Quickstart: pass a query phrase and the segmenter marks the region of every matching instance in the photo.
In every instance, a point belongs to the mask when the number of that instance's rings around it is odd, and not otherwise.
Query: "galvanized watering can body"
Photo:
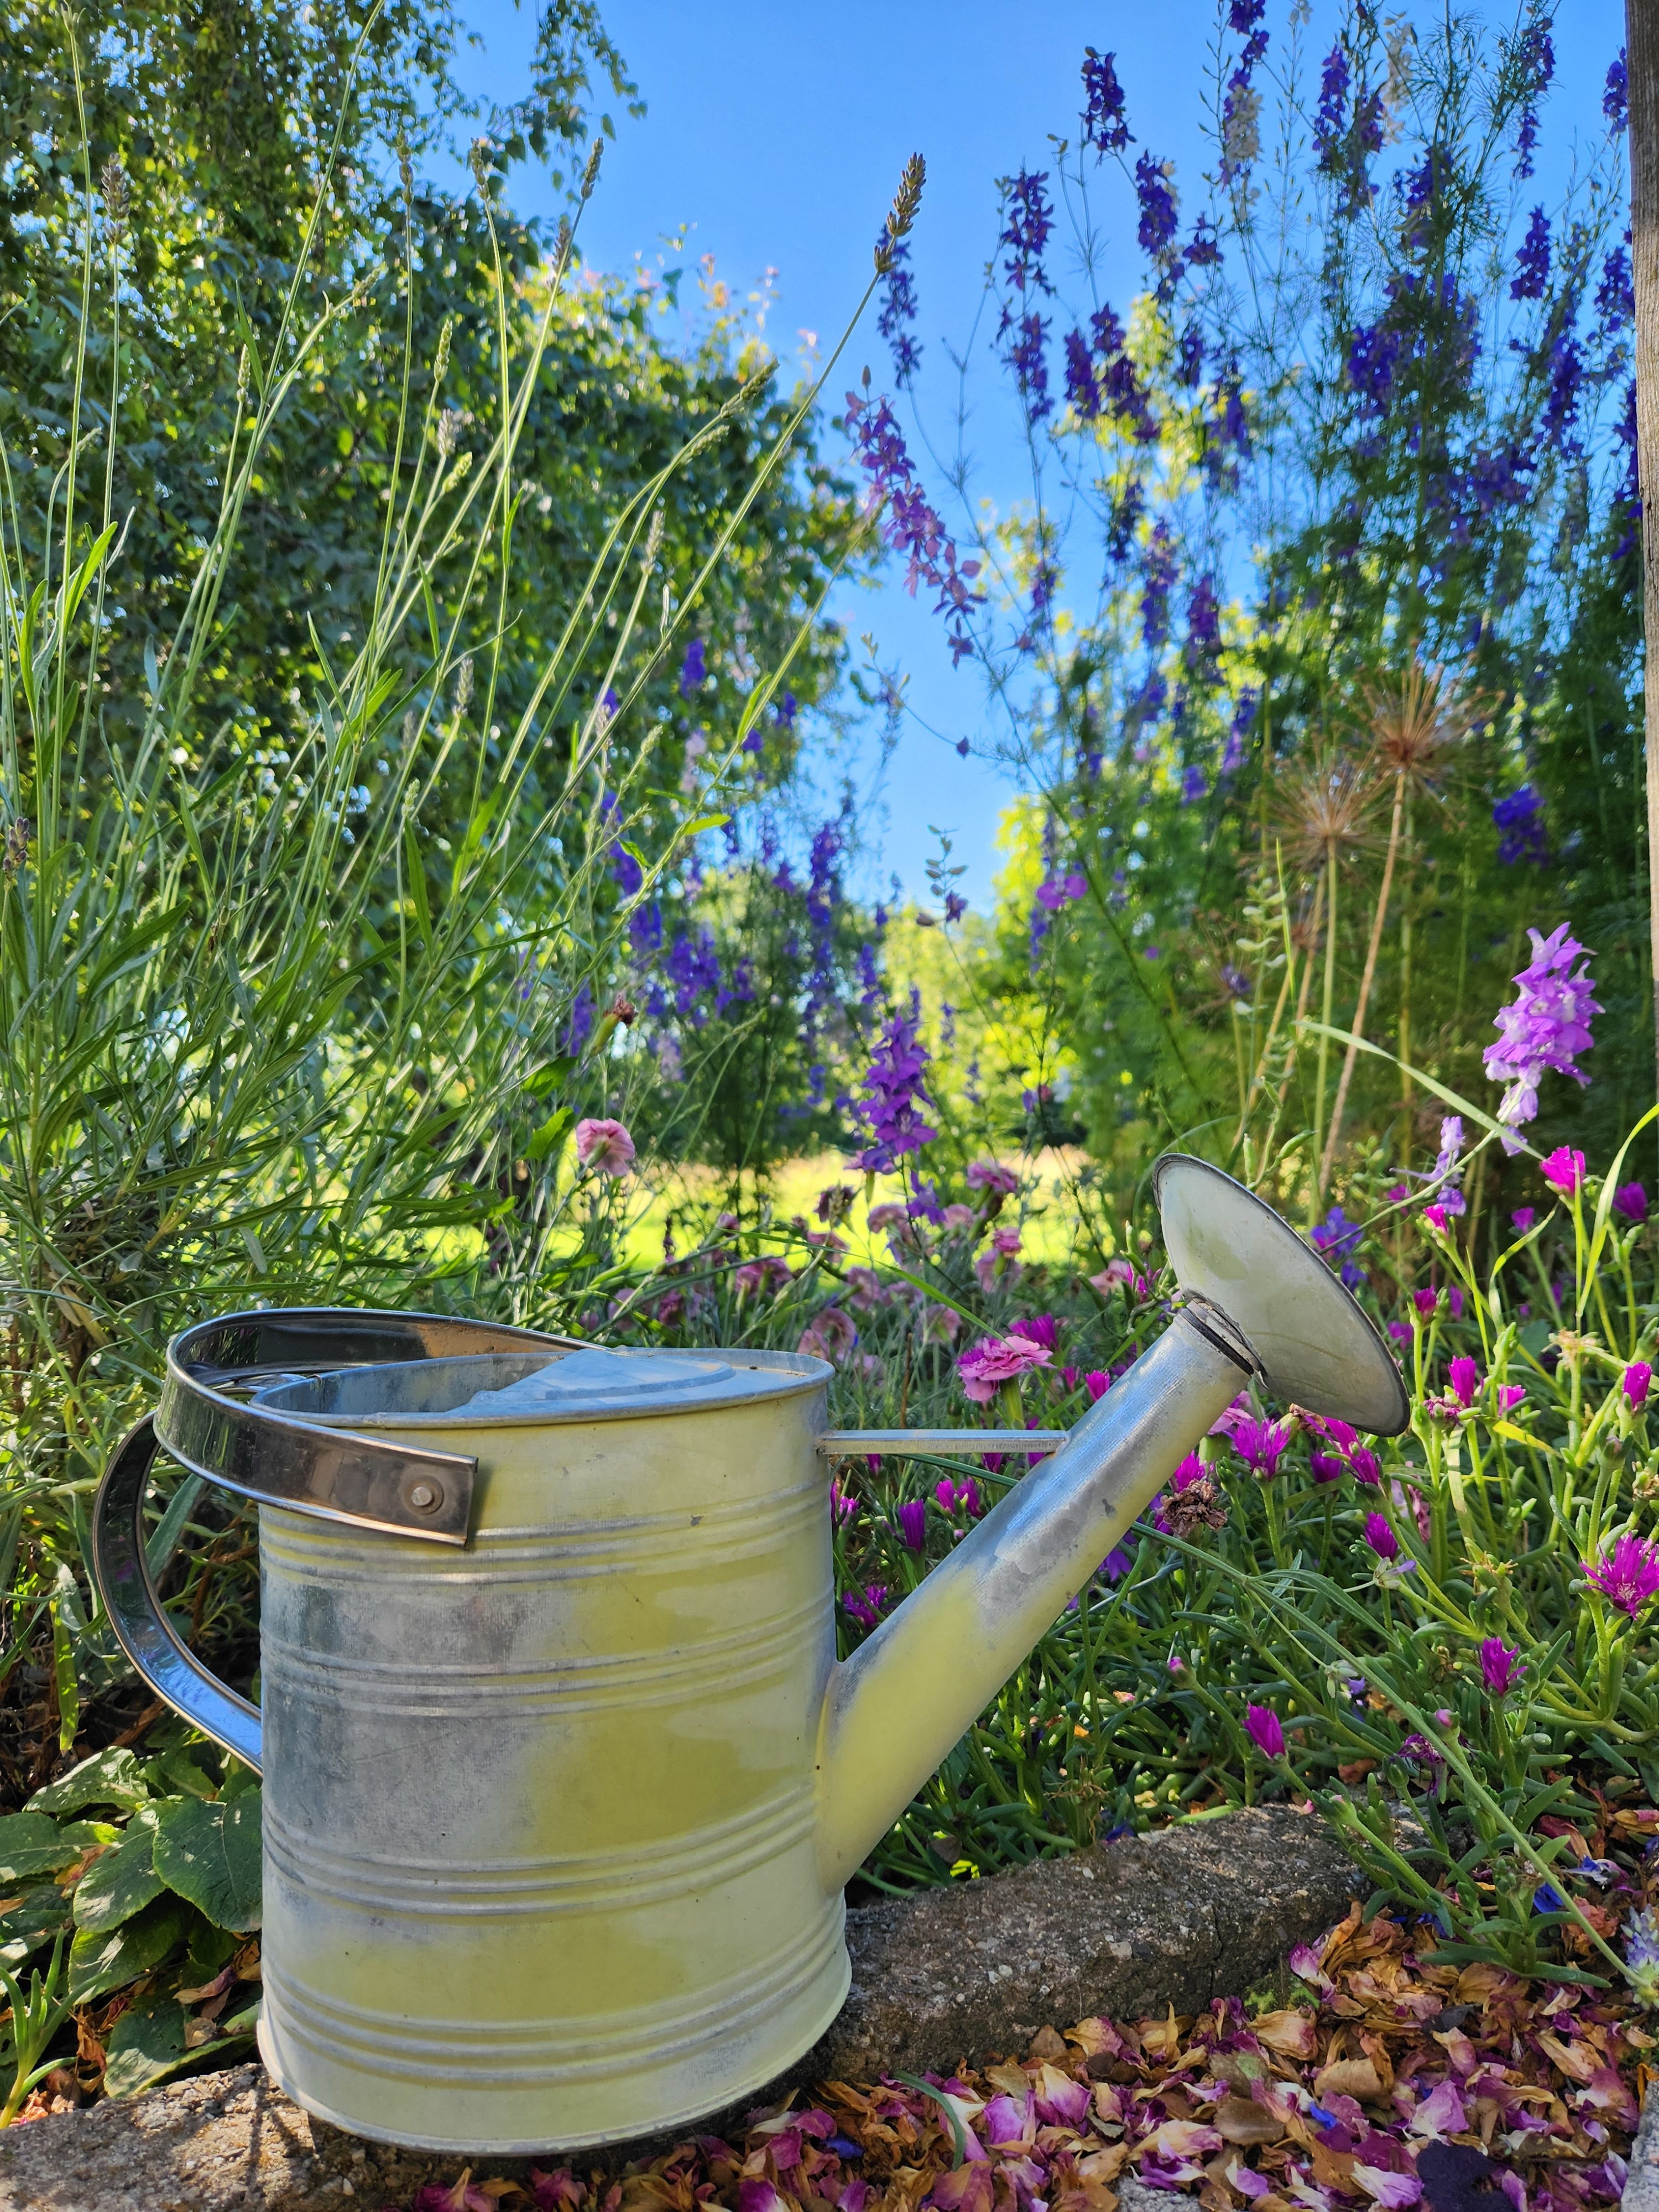
[[[429,2148],[495,2153],[594,2144],[679,2125],[757,2089],[817,2040],[846,1996],[842,1883],[1252,1370],[1301,1382],[1300,1401],[1387,1432],[1404,1419],[1404,1391],[1374,1332],[1323,1267],[1258,1201],[1194,1162],[1198,1196],[1170,1244],[1194,1299],[1131,1371],[845,1663],[835,1659],[828,1459],[870,1449],[986,1449],[988,1435],[833,1435],[821,1361],[750,1351],[599,1355],[560,1340],[415,1316],[308,1314],[234,1316],[179,1340],[155,1427],[175,1458],[261,1499],[262,1711],[215,1684],[178,1643],[147,1582],[141,1514],[155,1434],[144,1423],[111,1465],[95,1516],[99,1579],[128,1653],[165,1698],[264,1771],[264,2057],[276,2079],[307,2107],[357,2133]],[[1243,1227],[1267,1254],[1229,1279]]]

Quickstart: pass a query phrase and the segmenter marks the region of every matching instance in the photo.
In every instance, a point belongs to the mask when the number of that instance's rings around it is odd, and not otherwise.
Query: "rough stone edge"
[[[1659,2082],[1650,2085],[1644,2101],[1638,2130],[1631,2148],[1626,2182],[1620,2198],[1621,2212],[1659,2212]]]
[[[961,1886],[848,1913],[854,1984],[841,2015],[817,2045],[762,2091],[698,2124],[698,2131],[720,2135],[809,2083],[850,2072],[939,2068],[1023,2049],[1035,2028],[1102,2011],[1199,2010],[1216,1994],[1241,1994],[1281,1964],[1286,1949],[1335,1921],[1364,1883],[1322,1825],[1279,1809],[1196,1822]],[[338,2212],[361,2197],[368,2212],[430,2179],[451,2182],[465,2160],[364,2144],[297,2110],[254,2064],[186,2080],[131,2100],[46,2118],[0,2140],[0,2212]],[[881,1991],[888,1979],[926,1986],[930,1968],[915,1955],[931,1937],[937,1976],[955,1971],[950,1947],[974,1923],[980,1948],[1004,1930],[1011,1945],[1040,1940],[1044,1948],[998,1985],[1001,2008],[942,2007],[896,2021]],[[1040,1976],[1066,1960],[1073,1927],[1090,1920],[1098,1941],[1115,1896],[1133,1915],[1112,1944],[1111,1987],[1091,2003],[1056,1990],[1052,2007]],[[658,2154],[677,2137],[656,2136],[590,2152],[550,2153],[547,2162],[614,2172],[630,2160]],[[905,2049],[866,2066],[878,2021]],[[522,2179],[530,2160],[489,2159],[489,2171]],[[1641,2211],[1659,2212],[1659,2171]],[[1295,1879],[1275,1893],[1267,1882],[1284,1867]],[[1155,1923],[1160,1898],[1171,1910],[1161,1929]]]

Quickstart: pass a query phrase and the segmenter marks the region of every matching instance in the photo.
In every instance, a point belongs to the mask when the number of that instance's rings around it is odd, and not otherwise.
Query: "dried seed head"
[[[406,750],[413,744],[418,726],[417,719],[412,708],[404,714],[401,726],[401,736],[403,746]]]
[[[892,265],[893,248],[909,233],[918,211],[926,177],[925,159],[919,154],[914,154],[907,162],[884,230],[876,250],[876,267],[878,274],[886,274]]]
[[[6,835],[3,849],[0,855],[0,872],[7,881],[15,879],[26,861],[33,833],[33,823],[28,817],[18,816],[10,825]]]
[[[474,682],[474,663],[472,655],[469,653],[462,657],[458,669],[454,694],[454,711],[457,718],[465,714],[472,695]]]
[[[441,386],[446,373],[451,349],[454,318],[447,318],[441,328],[433,368],[433,380],[434,386]]]
[[[1228,1506],[1212,1480],[1206,1477],[1192,1483],[1184,1492],[1165,1495],[1162,1510],[1171,1534],[1189,1541],[1200,1528],[1221,1529],[1228,1524]]]
[[[441,416],[437,428],[436,441],[440,465],[447,465],[457,449],[463,422],[460,410],[447,408]]]
[[[644,555],[645,564],[647,568],[654,564],[659,552],[663,540],[665,527],[665,510],[659,507],[653,513],[648,530]]]
[[[1323,866],[1331,857],[1349,858],[1369,841],[1370,817],[1378,795],[1376,785],[1362,766],[1346,756],[1339,755],[1309,763],[1285,779],[1279,823],[1298,860],[1309,866]]]
[[[100,178],[107,231],[112,240],[118,240],[128,226],[131,202],[129,180],[118,157],[112,155],[104,166]]]
[[[580,198],[584,203],[590,198],[597,182],[600,167],[603,147],[603,138],[596,137],[590,149],[580,184]]]
[[[1491,702],[1480,693],[1457,697],[1453,682],[1442,667],[1425,668],[1414,660],[1402,676],[1378,682],[1366,688],[1364,704],[1379,769],[1403,779],[1418,790],[1427,789],[1447,753],[1490,711]]]
[[[623,994],[618,994],[613,1000],[610,1011],[612,1019],[617,1024],[625,1027],[631,1025],[637,1016],[637,1009],[635,1004]]]
[[[568,217],[562,215],[556,231],[554,260],[556,270],[562,270],[568,260],[571,248],[574,234]]]
[[[480,136],[471,142],[468,156],[469,165],[481,191],[487,190],[490,170],[490,157],[494,150],[493,142],[486,136]]]

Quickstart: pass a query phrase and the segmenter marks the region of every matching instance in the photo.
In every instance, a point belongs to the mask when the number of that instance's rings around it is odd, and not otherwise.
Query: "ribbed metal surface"
[[[262,2046],[282,2085],[313,2110],[373,2136],[477,2152],[553,2148],[626,2136],[742,2096],[807,2045],[835,2014],[848,1981],[839,1898],[819,1881],[814,1820],[816,1730],[833,1654],[827,1479],[799,1398],[625,1421],[421,1433],[428,1447],[478,1451],[475,1536],[461,1553],[265,1509],[262,1516],[266,1981]]]

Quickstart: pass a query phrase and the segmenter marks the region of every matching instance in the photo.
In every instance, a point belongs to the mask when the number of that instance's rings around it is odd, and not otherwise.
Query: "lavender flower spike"
[[[1547,939],[1531,929],[1533,960],[1514,977],[1518,997],[1494,1018],[1499,1040],[1485,1049],[1484,1066],[1488,1078],[1508,1085],[1496,1117],[1504,1126],[1504,1149],[1512,1154],[1522,1149],[1519,1139],[1507,1133],[1534,1120],[1538,1109],[1538,1085],[1545,1070],[1554,1069],[1586,1086],[1589,1080],[1577,1065],[1577,1056],[1594,1044],[1589,1018],[1602,1010],[1595,997],[1587,963],[1572,973],[1575,961],[1588,962],[1589,956],[1563,923]]]
[[[869,1132],[870,1140],[854,1158],[852,1164],[870,1173],[894,1172],[900,1158],[933,1140],[939,1133],[926,1122],[919,1109],[928,1103],[921,1079],[929,1057],[918,1036],[921,1010],[919,998],[913,994],[911,1007],[888,1023],[866,1073],[858,1110]]]

